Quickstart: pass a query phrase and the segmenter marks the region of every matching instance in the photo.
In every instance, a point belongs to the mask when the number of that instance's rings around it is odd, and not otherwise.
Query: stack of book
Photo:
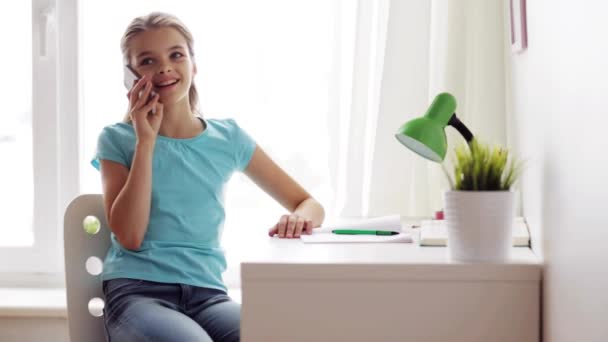
[[[421,246],[447,246],[447,235],[448,237],[446,226],[444,220],[423,220],[420,225],[420,234],[419,242]],[[530,236],[528,228],[524,218],[520,217],[514,218],[513,231],[513,246],[518,247],[529,247],[530,243]]]

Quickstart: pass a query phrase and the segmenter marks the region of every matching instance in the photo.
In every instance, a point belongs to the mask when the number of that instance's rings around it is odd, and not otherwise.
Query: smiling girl
[[[224,194],[226,183],[235,171],[243,172],[284,207],[290,213],[281,216],[267,234],[281,238],[299,238],[301,234],[310,234],[324,219],[324,208],[277,165],[234,120],[203,118],[197,111],[198,97],[193,79],[197,72],[194,56],[192,35],[176,17],[164,13],[153,13],[134,19],[128,27],[121,42],[125,62],[142,75],[128,93],[129,109],[124,121],[105,127],[99,136],[95,162],[101,171],[106,217],[112,232],[110,248],[104,261],[103,289],[106,300],[104,320],[110,341],[239,341],[240,305],[228,298],[221,274],[227,267],[220,241],[225,217]]]

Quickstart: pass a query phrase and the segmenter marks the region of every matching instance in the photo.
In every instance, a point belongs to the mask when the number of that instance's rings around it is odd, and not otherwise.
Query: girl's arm
[[[101,168],[104,196],[104,205],[107,221],[111,229],[122,246],[128,249],[135,250],[139,249],[146,233],[150,214],[152,179],[152,164],[154,147],[163,116],[163,105],[158,102],[159,96],[155,95],[152,100],[148,101],[152,87],[151,76],[145,74],[128,93],[130,104],[129,113],[136,135],[136,145],[130,171],[124,165],[108,160],[101,160]],[[154,114],[149,114],[154,107]],[[142,97],[138,95],[143,90]]]
[[[124,165],[108,160],[101,160],[101,169],[104,197],[104,204],[107,221],[111,229],[122,246],[131,250],[138,250],[144,237],[149,221],[151,197],[152,162],[154,145],[149,143],[137,143],[130,172]]]
[[[320,203],[313,198],[296,182],[284,171],[257,145],[245,173],[251,179],[261,188],[278,202],[292,214],[290,215],[284,215],[280,218],[278,223],[270,229],[269,234],[271,236],[278,233],[279,237],[298,238],[303,231],[309,234],[312,233],[312,229],[321,225],[324,219],[324,210]]]

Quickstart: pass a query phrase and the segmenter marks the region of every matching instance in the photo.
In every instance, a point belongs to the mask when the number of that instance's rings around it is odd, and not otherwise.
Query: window
[[[342,26],[354,23],[355,5],[338,0],[328,1],[233,0],[229,1],[122,1],[118,7],[99,1],[66,1],[35,0],[10,4],[10,16],[0,24],[4,32],[17,32],[6,37],[10,52],[1,57],[11,82],[2,83],[2,94],[11,99],[0,129],[0,156],[5,162],[0,170],[0,233],[0,259],[13,261],[0,264],[0,285],[63,284],[63,214],[67,205],[78,193],[101,193],[100,174],[90,166],[98,135],[104,126],[121,120],[127,106],[126,91],[122,84],[122,57],[119,44],[124,30],[132,18],[155,10],[176,14],[193,31],[198,74],[195,79],[199,92],[201,109],[205,117],[235,118],[273,158],[281,166],[332,212],[334,189],[329,177],[336,149],[330,147],[337,134],[330,134],[338,121],[331,110],[330,94],[340,93],[335,89],[345,83],[336,79],[337,57],[349,59],[353,51],[338,51],[337,42],[345,34],[354,34],[353,27],[346,30]],[[238,274],[235,270],[242,254],[255,250],[255,239],[265,239],[267,231],[286,211],[242,174],[237,173],[229,183],[226,199],[227,216],[223,242],[229,261],[228,286],[238,286]]]
[[[4,102],[4,112],[2,122],[0,126],[0,157],[4,163],[0,170],[0,206],[2,214],[0,218],[0,246],[5,247],[31,246],[34,242],[33,230],[33,200],[34,196],[33,181],[32,115],[32,38],[31,1],[10,3],[11,16],[0,22],[0,32],[21,32],[21,34],[5,34],[3,43],[7,48],[6,53],[0,54],[0,64],[7,66],[4,71],[5,82],[0,82],[0,93],[4,99],[12,99]],[[9,11],[9,3],[1,3],[0,7],[5,14]]]
[[[122,81],[122,58],[119,43],[126,26],[134,17],[158,10],[174,14],[184,22],[192,32],[195,40],[194,47],[198,73],[195,80],[199,92],[201,109],[204,117],[220,118],[229,117],[235,118],[271,156],[282,167],[312,194],[327,206],[331,203],[332,190],[329,177],[328,104],[332,58],[334,21],[338,14],[334,1],[287,1],[271,0],[255,1],[242,0],[238,1],[171,1],[121,1],[120,11],[104,2],[88,1],[82,3],[84,105],[83,110],[84,133],[83,158],[80,163],[82,192],[101,193],[100,174],[90,166],[89,161],[94,152],[98,134],[104,126],[121,120],[128,106]],[[226,199],[226,219],[222,245],[226,248],[229,268],[238,265],[241,256],[255,248],[255,241],[267,238],[267,231],[286,211],[242,174],[236,173],[229,184]],[[229,286],[235,284],[239,276],[227,276]]]
[[[0,246],[0,260],[11,261],[0,263],[0,284],[48,283],[61,284],[63,280],[62,271],[61,216],[66,204],[77,192],[78,176],[74,170],[77,164],[73,157],[78,155],[77,136],[77,92],[75,60],[75,48],[77,44],[74,5],[68,2],[59,2],[57,6],[47,0],[34,0],[6,5],[5,12],[10,14],[0,24],[0,28],[7,33],[4,42],[8,49],[0,58],[5,66],[6,82],[1,86],[8,112],[4,115],[0,136],[0,153],[3,163],[0,174],[3,189],[0,193],[1,209],[2,242]],[[62,21],[56,20],[61,13]]]

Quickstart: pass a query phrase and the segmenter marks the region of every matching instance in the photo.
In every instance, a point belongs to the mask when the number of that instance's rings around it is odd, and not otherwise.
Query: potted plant
[[[444,193],[445,219],[448,235],[448,244],[450,256],[453,260],[472,262],[500,262],[508,260],[512,244],[512,228],[515,212],[515,194],[512,187],[521,172],[521,164],[514,158],[509,156],[508,149],[483,143],[474,138],[467,144],[462,144],[456,147],[453,162],[453,173],[452,178],[445,169],[452,190]]]
[[[514,158],[510,158],[508,149],[499,146],[493,147],[478,141],[467,127],[456,115],[456,99],[452,94],[443,92],[437,95],[423,116],[412,119],[403,124],[395,134],[396,139],[403,145],[422,157],[435,162],[443,162],[447,148],[445,129],[449,125],[459,132],[468,144],[459,145],[455,150],[453,180],[444,168],[452,189],[444,194],[444,219],[447,225],[449,254],[454,260],[469,261],[504,261],[508,259],[512,244],[512,227],[514,219],[515,195],[511,188],[519,175],[522,166]]]

